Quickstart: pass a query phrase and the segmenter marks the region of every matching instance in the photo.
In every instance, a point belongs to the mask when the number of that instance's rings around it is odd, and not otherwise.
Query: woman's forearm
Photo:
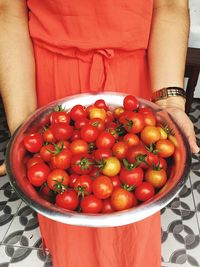
[[[168,87],[172,86],[183,87],[184,81],[184,76],[186,55],[187,51],[189,28],[189,18],[188,5],[187,0],[178,0],[174,1],[166,0],[155,0],[154,3],[153,19],[152,23],[151,32],[148,50],[148,58],[151,82],[152,91],[158,90],[164,87]],[[180,98],[174,98],[170,97],[168,101],[179,103],[183,106],[185,102]]]
[[[0,91],[4,103],[9,129],[10,127],[11,134],[36,107],[35,78],[34,61],[32,45],[29,35],[26,2],[25,0],[17,1],[19,0],[8,0],[0,1],[0,23],[1,27],[0,32]]]

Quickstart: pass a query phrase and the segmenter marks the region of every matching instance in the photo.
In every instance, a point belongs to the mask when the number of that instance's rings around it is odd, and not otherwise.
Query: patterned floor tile
[[[174,210],[167,208],[162,210],[161,222],[162,228],[162,258],[163,262],[170,263],[168,262],[173,262],[173,260],[176,256],[176,253],[174,256],[174,252],[175,253],[182,251],[183,258],[186,253],[184,253],[185,247],[184,242],[179,242],[181,241],[177,240],[176,235],[180,230],[180,226],[182,222],[181,214],[177,212],[179,210]]]
[[[190,179],[188,179],[186,183],[183,187],[178,196],[167,206],[173,209],[182,209],[194,211],[195,209],[195,207],[192,192]]]
[[[9,180],[7,175],[3,176],[1,176],[0,179],[0,190],[2,190],[8,187],[9,183]],[[11,189],[11,186],[10,186],[9,186],[10,188]]]
[[[169,263],[184,264],[188,267],[191,266],[199,266],[200,260],[200,256],[199,252],[200,250],[199,231],[196,214],[194,211],[173,209],[166,208],[162,212],[161,222],[162,226],[162,258],[163,262]]]
[[[188,263],[179,264],[173,263],[162,263],[162,266],[160,267],[189,267],[188,264]]]
[[[28,248],[16,248],[15,246],[14,251],[14,253],[12,257],[11,262],[9,265],[9,267],[19,267],[23,266],[28,267],[44,267],[46,256],[43,254],[42,250],[36,250]]]
[[[12,222],[10,227],[3,241],[3,244],[9,244],[22,246],[34,248],[38,248],[41,247],[42,243],[40,235],[39,227],[36,213],[29,208],[25,203],[22,203],[15,217]]]
[[[200,212],[200,170],[193,170],[191,173],[191,177],[192,185],[193,193],[194,201],[197,211]]]
[[[0,267],[8,267],[9,263],[11,259],[11,256],[10,258],[9,254],[6,253],[7,251],[6,247],[2,245],[0,247]]]
[[[10,224],[14,217],[22,201],[18,198],[16,194],[10,191],[6,191],[0,190],[0,242],[2,241],[10,225]]]

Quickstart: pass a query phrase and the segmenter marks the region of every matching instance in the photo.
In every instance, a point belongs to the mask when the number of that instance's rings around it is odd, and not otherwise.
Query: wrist
[[[165,109],[168,108],[177,108],[182,110],[185,111],[185,105],[186,99],[181,96],[171,96],[173,97],[169,97],[165,99],[162,99],[155,101],[156,104],[160,106],[160,107]]]

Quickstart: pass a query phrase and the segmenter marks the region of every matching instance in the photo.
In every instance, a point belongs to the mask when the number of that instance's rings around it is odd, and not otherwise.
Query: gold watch
[[[151,101],[154,102],[158,101],[159,100],[165,99],[172,96],[180,96],[186,99],[186,94],[184,89],[179,87],[165,87],[167,88],[163,88],[154,92],[153,92]]]

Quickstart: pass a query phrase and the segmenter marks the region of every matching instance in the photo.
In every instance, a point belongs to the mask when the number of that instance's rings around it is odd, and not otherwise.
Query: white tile
[[[197,219],[196,212],[190,211],[181,211],[182,215],[183,224],[186,226],[190,227],[189,228],[188,230],[190,231],[190,230],[192,231],[194,235],[199,235],[199,231]]]
[[[189,250],[186,250],[188,260],[188,264],[190,263],[189,267],[190,266],[195,266],[199,267],[200,265],[200,246],[197,247]]]
[[[171,223],[177,220],[181,220],[181,215],[174,213],[174,211],[172,209],[168,208],[166,208],[164,212],[161,216],[161,224],[163,231],[168,231],[168,229]]]
[[[15,201],[10,201],[9,197],[4,194],[3,190],[0,190],[0,242],[2,241],[11,224],[16,213],[19,208],[21,201],[20,199],[13,199]],[[12,199],[12,195],[11,198]]]
[[[167,263],[171,261],[170,259],[174,252],[178,250],[184,250],[185,248],[184,244],[179,243],[174,237],[172,233],[168,233],[168,236],[165,242],[163,243],[162,244],[161,251],[162,257],[164,262],[168,262]]]
[[[23,203],[22,204],[19,209],[17,214],[13,220],[11,225],[3,241],[3,243],[8,244],[13,244],[21,246],[35,247],[39,247],[41,242],[40,237],[41,239],[38,223],[37,217],[34,217],[30,208]]]
[[[17,248],[13,256],[10,264],[9,267],[23,267],[21,266],[28,267],[42,267],[44,266],[45,258],[44,256],[41,256],[41,251],[39,250],[34,250],[22,248]]]
[[[6,185],[9,181],[8,177],[6,174],[5,176],[1,176],[0,179],[0,189],[2,189],[2,187]]]
[[[24,231],[23,236],[27,238],[29,245],[29,247],[41,247],[41,236],[40,232],[39,227],[36,228],[30,231]]]
[[[11,253],[12,253],[11,251],[9,252],[6,246],[1,245],[0,248],[0,265],[4,263],[5,264],[10,262],[11,258],[10,252]]]

